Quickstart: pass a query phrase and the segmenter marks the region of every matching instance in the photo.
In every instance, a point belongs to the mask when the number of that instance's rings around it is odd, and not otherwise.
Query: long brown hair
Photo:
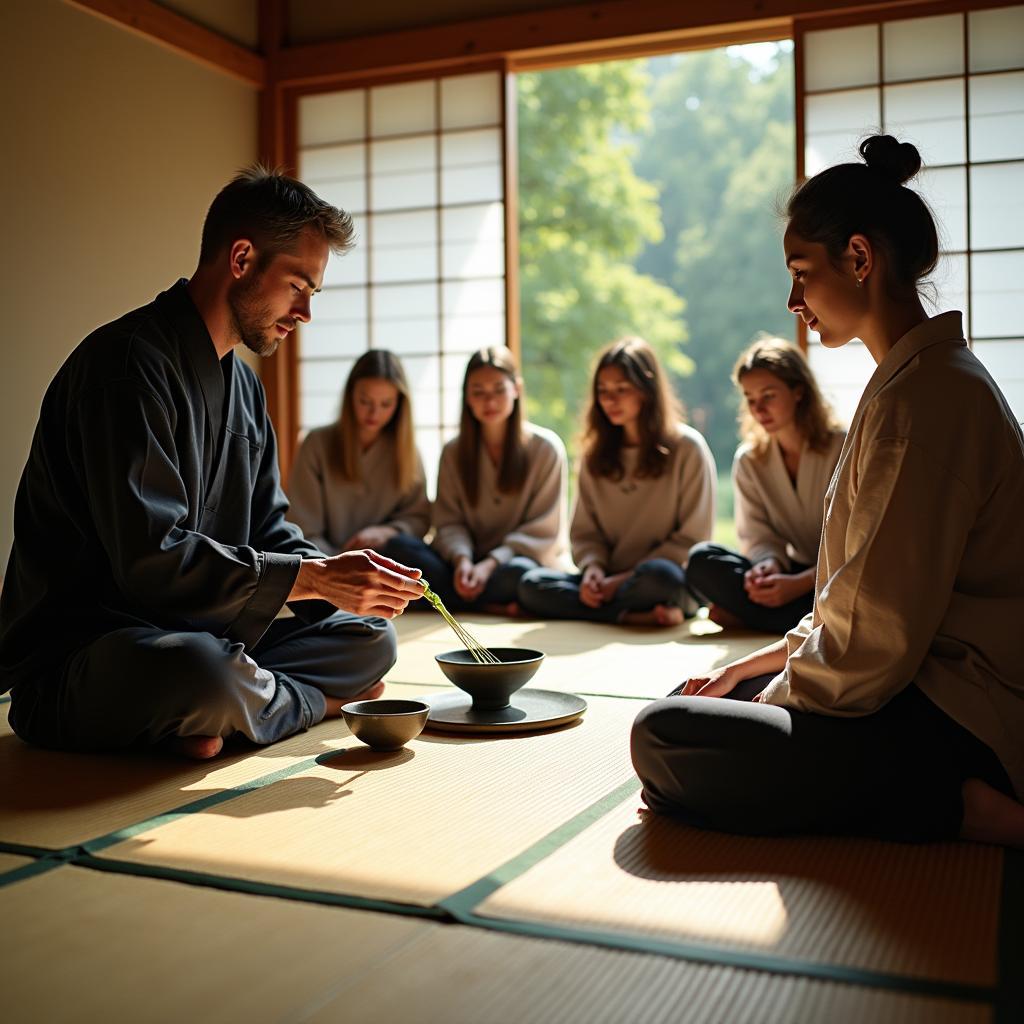
[[[642,392],[643,404],[639,418],[640,445],[636,476],[657,478],[665,471],[672,450],[676,442],[676,426],[685,419],[683,407],[671,388],[652,347],[642,338],[629,336],[610,343],[599,354],[593,371],[590,402],[585,414],[583,448],[585,465],[592,475],[618,480],[623,478],[622,450],[624,442],[623,429],[611,423],[601,408],[598,398],[598,381],[600,372],[609,367],[618,367],[629,382]]]
[[[498,475],[498,489],[503,493],[513,493],[521,487],[528,473],[523,410],[525,397],[514,354],[506,346],[493,346],[478,350],[469,359],[463,381],[463,401],[457,447],[457,465],[470,504],[476,506],[479,496],[479,455],[481,444],[481,425],[472,412],[468,402],[468,388],[470,376],[477,369],[491,367],[503,373],[520,391],[507,421],[502,455]]]
[[[354,399],[354,387],[360,380],[379,379],[394,385],[398,392],[397,404],[393,415],[380,433],[392,435],[394,451],[394,482],[398,490],[404,493],[413,484],[417,463],[410,392],[404,370],[398,357],[389,351],[370,349],[358,358],[350,371],[343,393],[340,415],[333,433],[333,443],[329,448],[329,457],[343,480],[359,483],[360,477],[359,463],[360,449]]]
[[[823,452],[827,451],[834,431],[842,428],[831,405],[822,397],[811,368],[800,349],[788,341],[775,337],[763,337],[754,341],[739,357],[734,367],[733,378],[738,389],[742,390],[742,381],[747,374],[758,369],[771,373],[790,389],[803,388],[795,410],[796,425],[812,450]],[[741,439],[750,445],[757,456],[763,456],[769,449],[771,437],[755,420],[746,403],[741,400],[739,418]]]

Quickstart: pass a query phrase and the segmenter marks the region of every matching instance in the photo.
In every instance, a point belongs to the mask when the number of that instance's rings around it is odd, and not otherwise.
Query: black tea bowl
[[[437,662],[448,679],[471,696],[474,710],[487,711],[499,710],[509,706],[511,696],[534,676],[545,656],[542,652],[530,649],[495,647],[487,650],[499,660],[497,664],[479,664],[468,649],[455,650],[434,656]]]
[[[342,706],[341,712],[351,733],[375,751],[396,751],[421,733],[426,724],[430,709],[428,705],[420,701],[397,699],[377,699],[352,702]]]

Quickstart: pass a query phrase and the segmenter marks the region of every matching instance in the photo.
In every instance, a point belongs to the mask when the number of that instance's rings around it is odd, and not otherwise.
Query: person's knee
[[[415,559],[425,546],[422,540],[411,535],[403,533],[398,533],[384,544],[380,553],[386,557],[403,564]]]
[[[709,577],[713,572],[714,559],[718,551],[717,546],[707,542],[703,542],[696,545],[690,550],[686,567],[686,577],[689,584],[699,590],[702,583],[707,581]]]
[[[328,642],[334,644],[335,655],[340,666],[350,666],[355,660],[361,667],[360,674],[370,683],[380,680],[397,662],[397,634],[392,622],[377,616],[360,617],[356,620],[342,615],[338,615],[325,623],[330,638]],[[335,634],[330,636],[330,629],[335,623],[337,627]],[[355,623],[358,629],[353,629]]]

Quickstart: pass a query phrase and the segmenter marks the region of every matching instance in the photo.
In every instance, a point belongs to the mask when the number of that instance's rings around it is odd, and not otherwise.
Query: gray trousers
[[[644,787],[644,800],[653,811],[682,819],[692,825],[735,833],[769,835],[800,834],[862,835],[906,841],[929,841],[956,838],[963,820],[962,782],[978,777],[1012,798],[1014,792],[1008,776],[993,751],[933,704],[913,683],[877,712],[860,717],[836,717],[797,711],[750,701],[773,677],[762,676],[743,682],[727,697],[670,697],[650,703],[637,717],[631,736],[632,761]]]
[[[270,744],[318,723],[326,713],[324,694],[337,698],[353,697],[381,678],[397,659],[394,627],[384,619],[339,612],[311,625],[297,618],[276,620],[253,649],[201,632],[169,632],[146,627],[120,629],[100,638],[70,658],[56,695],[12,692],[11,724],[18,736],[39,746],[84,751],[154,745],[169,737],[241,735],[258,744]]]

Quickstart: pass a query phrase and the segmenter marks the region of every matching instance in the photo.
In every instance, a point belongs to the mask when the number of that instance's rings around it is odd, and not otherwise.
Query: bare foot
[[[517,602],[513,601],[506,604],[501,604],[497,603],[484,605],[483,611],[492,614],[515,618],[520,616],[521,610]]]
[[[964,811],[960,837],[969,840],[1008,846],[1024,850],[1024,805],[1000,792],[980,779],[970,778],[962,784]]]
[[[648,625],[663,627],[676,626],[682,624],[684,620],[684,615],[682,609],[671,605],[660,604],[647,611],[626,611],[619,620],[623,624]]]
[[[708,618],[712,621],[724,628],[739,628],[745,626],[742,619],[718,605],[712,604],[709,608]]]
[[[187,758],[201,760],[211,759],[219,754],[224,746],[222,737],[204,736],[188,736],[186,737],[173,737],[169,744],[171,750]]]
[[[376,682],[359,693],[345,698],[335,698],[324,694],[327,707],[326,716],[338,716],[343,705],[351,702],[376,699],[382,695],[385,689],[385,685],[382,680]]]

